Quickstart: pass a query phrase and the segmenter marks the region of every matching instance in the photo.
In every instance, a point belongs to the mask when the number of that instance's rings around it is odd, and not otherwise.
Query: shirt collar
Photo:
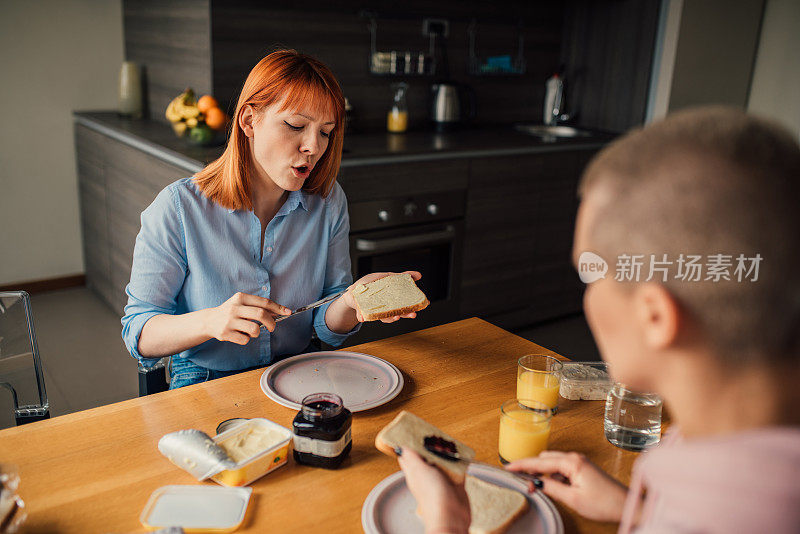
[[[308,201],[306,197],[307,193],[301,190],[291,191],[287,199],[276,215],[277,216],[286,215],[299,207],[299,206],[308,211]]]
[[[287,199],[276,215],[277,216],[285,215],[296,209],[299,206],[309,212],[308,203],[308,194],[302,190],[291,191]],[[233,213],[236,209],[227,209],[228,213]]]

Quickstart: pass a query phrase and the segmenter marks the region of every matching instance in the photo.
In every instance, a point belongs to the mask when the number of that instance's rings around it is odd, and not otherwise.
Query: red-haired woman
[[[268,55],[255,66],[247,78],[236,107],[229,141],[223,155],[195,176],[179,180],[166,187],[142,214],[142,226],[136,242],[122,334],[130,354],[145,365],[172,354],[171,389],[270,364],[283,356],[302,352],[309,346],[313,329],[321,341],[338,347],[361,324],[350,291],[323,307],[286,319],[277,329],[274,316],[290,314],[290,310],[346,289],[352,284],[349,254],[349,222],[345,195],[335,180],[340,165],[343,141],[344,99],[337,81],[326,66],[309,56],[285,49]],[[375,273],[358,280],[363,284],[387,273]]]

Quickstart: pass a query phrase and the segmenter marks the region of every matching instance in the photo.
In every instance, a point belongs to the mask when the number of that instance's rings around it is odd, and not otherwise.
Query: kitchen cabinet
[[[570,255],[577,204],[577,185],[581,172],[596,151],[592,149],[549,152],[532,155],[475,159],[471,161],[466,215],[461,304],[461,316],[479,316],[506,328],[517,328],[538,321],[579,311],[582,287],[570,263]]]
[[[463,190],[467,188],[469,161],[465,159],[455,159],[451,160],[408,162],[396,164],[382,164],[346,167],[341,168],[338,179],[346,195],[349,203],[389,198]]]
[[[112,295],[110,259],[108,237],[108,220],[106,192],[105,167],[106,160],[103,151],[106,137],[85,127],[75,126],[76,157],[84,266],[87,286],[109,303]]]
[[[76,123],[75,130],[79,183],[83,248],[87,285],[121,315],[127,300],[124,288],[130,280],[134,245],[140,226],[140,214],[166,185],[190,173],[185,170],[149,156],[136,149],[91,130]]]

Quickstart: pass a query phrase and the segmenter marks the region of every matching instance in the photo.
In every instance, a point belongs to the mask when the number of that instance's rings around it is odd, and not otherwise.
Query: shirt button
[[[262,290],[267,291],[268,291],[268,287],[266,286],[262,286]]]
[[[267,253],[271,253],[273,249],[272,247],[267,247],[266,251]]]

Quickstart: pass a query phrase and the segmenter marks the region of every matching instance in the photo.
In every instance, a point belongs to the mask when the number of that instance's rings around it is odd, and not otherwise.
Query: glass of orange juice
[[[554,357],[542,354],[532,354],[521,357],[518,361],[517,386],[517,398],[533,400],[542,403],[556,414],[558,405],[560,380],[563,364]]]
[[[514,399],[505,402],[501,407],[501,413],[498,450],[500,461],[504,464],[518,459],[536,456],[546,448],[550,432],[550,424],[553,414],[552,410],[543,403],[532,399]]]

